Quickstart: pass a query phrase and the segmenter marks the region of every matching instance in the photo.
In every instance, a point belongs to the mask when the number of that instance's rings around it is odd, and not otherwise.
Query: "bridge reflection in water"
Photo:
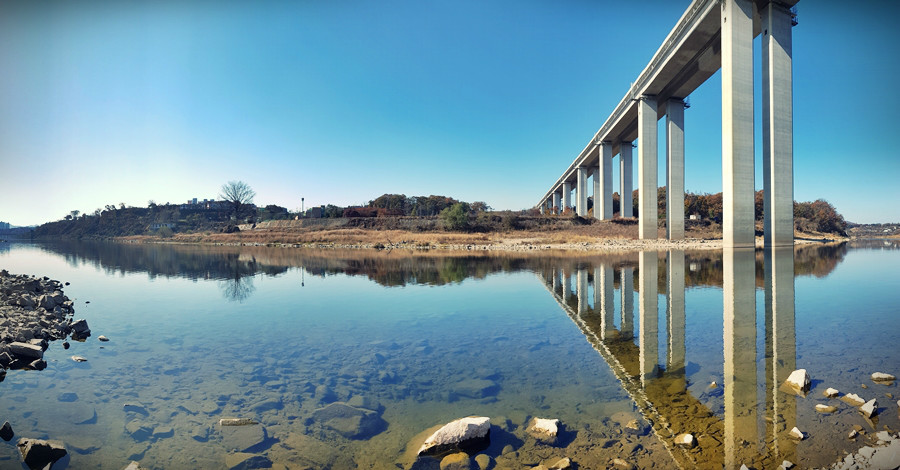
[[[796,398],[778,391],[778,387],[796,367],[796,351],[794,317],[794,250],[790,247],[764,250],[761,271],[765,302],[764,375],[757,370],[757,253],[752,249],[725,249],[722,256],[723,328],[723,365],[724,413],[717,413],[689,391],[686,373],[686,318],[691,306],[685,304],[685,251],[671,250],[662,257],[657,252],[643,252],[638,255],[637,266],[631,261],[581,263],[539,272],[546,287],[607,363],[675,461],[683,468],[738,468],[743,464],[757,468],[775,468],[784,460],[797,461],[796,444],[787,434],[796,424]],[[664,291],[665,358],[659,360],[659,312],[660,290]],[[692,433],[699,444],[691,449],[675,446],[675,437],[681,433]],[[633,299],[636,291],[638,299],[637,338],[635,343]],[[620,298],[619,311],[615,311],[615,296]],[[758,399],[758,390],[764,390],[765,399]],[[616,328],[616,314],[621,317]]]

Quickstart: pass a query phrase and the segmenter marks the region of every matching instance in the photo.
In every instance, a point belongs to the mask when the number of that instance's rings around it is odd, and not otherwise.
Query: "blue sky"
[[[159,203],[216,197],[224,181],[242,179],[255,188],[257,204],[276,204],[297,210],[303,196],[307,205],[364,203],[384,193],[441,194],[468,201],[481,200],[500,210],[533,207],[606,119],[690,2],[653,0],[636,9],[631,2],[571,1],[353,1],[239,2],[185,1],[137,2],[38,2],[13,0],[0,3],[0,204],[0,219],[19,226],[57,220],[75,209],[90,212],[109,203],[145,206],[150,199]],[[893,2],[867,2],[865,7],[849,8],[845,2],[809,0],[798,4],[800,24],[794,28],[794,104],[795,200],[827,199],[849,220],[859,222],[900,222],[900,162],[894,142],[900,71],[900,34],[894,24],[900,5]],[[696,192],[721,192],[721,78],[717,73],[689,97],[692,107],[686,111],[686,189]],[[757,144],[757,187],[761,187],[761,149]]]

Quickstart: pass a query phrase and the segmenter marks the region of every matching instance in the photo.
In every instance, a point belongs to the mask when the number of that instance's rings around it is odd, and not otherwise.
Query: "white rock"
[[[854,406],[860,406],[866,403],[866,400],[862,399],[861,397],[857,395],[852,393],[847,393],[840,399],[845,402]]]
[[[749,470],[749,468],[744,464],[742,464],[739,470]]]
[[[82,356],[74,355],[72,357],[71,355],[71,360],[75,361],[76,362],[85,362],[88,360]]]
[[[900,440],[895,439],[887,446],[879,448],[870,459],[869,463],[873,469],[895,469],[900,467]]]
[[[854,429],[853,430],[852,429],[848,435],[849,440],[850,439],[854,439],[858,434],[858,431]]]
[[[559,419],[550,419],[534,418],[532,425],[529,430],[536,433],[545,434],[549,436],[557,436],[559,429]]]
[[[860,407],[859,406],[859,411],[865,416],[870,418],[874,415],[877,408],[877,404],[876,399],[872,399]]]
[[[828,388],[823,392],[824,396],[825,396],[829,398],[833,398],[839,395],[839,391],[836,389],[832,388]]]
[[[791,462],[786,460],[784,460],[781,465],[780,468],[787,469],[793,468],[794,466],[795,465]]]
[[[689,448],[693,448],[695,444],[695,440],[693,435],[689,433],[684,433],[676,436],[675,439],[675,444],[681,446]]]
[[[836,407],[822,404],[816,404],[815,406],[815,410],[820,413],[832,413],[838,410],[837,409]]]
[[[876,372],[872,374],[871,375],[871,379],[874,381],[892,381],[896,380],[896,377],[890,374],[880,372]]]
[[[876,436],[879,441],[885,442],[889,442],[894,440],[894,437],[887,431],[881,431],[876,433]]]
[[[805,438],[805,434],[796,427],[793,427],[789,433],[790,436],[797,439],[802,440]]]
[[[449,445],[456,445],[468,440],[484,438],[490,432],[490,418],[486,417],[466,417],[450,422],[439,429],[426,439],[424,443],[416,453],[420,455],[435,447]]]
[[[799,394],[805,394],[809,392],[811,381],[806,369],[799,369],[794,371],[789,375],[784,384]]]

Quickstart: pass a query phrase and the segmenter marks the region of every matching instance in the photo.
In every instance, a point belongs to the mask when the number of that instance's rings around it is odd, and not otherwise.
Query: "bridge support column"
[[[655,378],[658,371],[658,261],[656,251],[640,251],[639,259],[639,360],[642,385],[648,379]]]
[[[594,194],[594,217],[601,220],[609,220],[613,218],[612,195],[612,144],[609,142],[602,142],[599,147],[599,166],[595,169]]]
[[[552,211],[557,214],[561,213],[561,195],[559,191],[553,193]]]
[[[587,213],[587,167],[580,167],[576,169],[576,214],[582,217],[586,217]]]
[[[567,209],[571,207],[571,182],[564,182],[562,192],[563,205],[560,212],[564,212]]]
[[[666,295],[667,311],[666,315],[667,325],[667,361],[666,368],[668,373],[683,371],[685,364],[685,277],[684,272],[685,254],[683,250],[670,250],[667,254],[667,272]]]
[[[657,166],[658,152],[657,147],[658,143],[657,130],[658,121],[657,116],[657,103],[655,97],[642,96],[638,105],[638,137],[639,209],[639,239],[658,239],[658,234],[657,209],[658,211],[657,195],[658,177]]]
[[[723,259],[724,381],[724,416],[725,438],[724,443],[725,469],[737,468],[743,463],[752,462],[756,453],[752,446],[744,446],[744,442],[758,443],[756,409],[757,403],[756,334],[755,253],[753,248],[732,248],[726,245],[723,250]]]
[[[622,141],[620,145],[620,217],[633,217],[633,200],[632,195],[633,189],[632,142],[626,142]]]
[[[666,190],[667,194],[666,201],[666,235],[669,240],[679,240],[684,239],[684,110],[684,102],[680,99],[671,99],[667,101],[666,122]]]
[[[762,19],[763,119],[764,239],[766,246],[793,246],[793,214],[792,79],[792,28],[790,11],[774,2],[770,2],[763,7],[760,13]]]
[[[633,267],[628,266],[621,269],[620,276],[621,304],[621,320],[620,331],[625,339],[629,339],[633,338],[634,320],[633,302],[634,298],[634,292]]]
[[[722,3],[721,24],[721,41],[723,180],[723,246],[728,247],[754,247],[755,225],[754,180],[754,122],[753,57],[753,4],[751,0],[727,0]]]

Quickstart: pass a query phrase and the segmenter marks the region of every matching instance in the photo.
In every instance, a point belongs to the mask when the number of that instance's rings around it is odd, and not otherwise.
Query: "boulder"
[[[387,426],[376,412],[369,410],[354,407],[342,402],[334,402],[322,408],[315,410],[313,414],[313,419],[324,426],[334,430],[347,438],[354,439],[367,439],[379,433]]]
[[[843,396],[839,399],[853,406],[859,407],[866,403],[866,401],[857,395],[852,393],[848,393]]]
[[[32,359],[42,359],[44,350],[40,346],[28,343],[20,342],[13,342],[8,345],[9,352],[16,356]]]
[[[871,379],[876,382],[888,382],[896,380],[896,377],[890,374],[880,372],[876,372],[871,375]]]
[[[11,440],[14,435],[14,433],[9,422],[7,420],[0,428],[0,438],[7,442]]]
[[[454,449],[461,450],[481,450],[487,447],[490,441],[490,418],[472,416],[455,420],[443,426],[428,437],[418,451],[416,455],[437,455]]]
[[[785,392],[798,395],[804,397],[808,394],[811,385],[811,381],[806,369],[799,369],[792,372],[779,389]]]
[[[827,388],[823,393],[823,395],[829,398],[833,398],[838,396],[840,392],[836,389],[832,388]]]
[[[557,441],[559,432],[560,422],[558,419],[546,419],[534,417],[531,421],[525,431],[539,442],[550,445],[554,445]]]
[[[472,470],[472,462],[470,456],[464,452],[458,452],[445,456],[440,463],[440,470]]]
[[[17,446],[24,462],[31,470],[41,469],[52,466],[53,463],[65,456],[67,452],[62,442],[53,440],[45,440],[26,438],[22,438],[18,440]]]
[[[859,407],[859,410],[865,417],[870,418],[874,416],[877,410],[877,404],[876,399],[872,399]]]
[[[267,456],[248,453],[238,452],[236,453],[231,453],[226,455],[225,460],[225,467],[230,470],[244,470],[266,468],[272,468],[272,462]]]
[[[696,445],[696,441],[693,435],[689,433],[685,433],[675,436],[675,444],[679,446],[688,448],[692,448]]]

